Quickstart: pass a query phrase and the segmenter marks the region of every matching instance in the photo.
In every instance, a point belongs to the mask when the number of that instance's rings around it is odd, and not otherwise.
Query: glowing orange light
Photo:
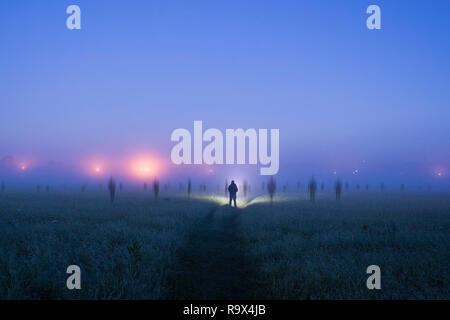
[[[103,166],[99,165],[94,165],[92,168],[93,173],[96,174],[101,174],[103,171]]]
[[[151,157],[141,157],[132,161],[130,167],[130,173],[136,177],[141,178],[150,178],[159,174],[161,170],[159,162],[155,158]]]

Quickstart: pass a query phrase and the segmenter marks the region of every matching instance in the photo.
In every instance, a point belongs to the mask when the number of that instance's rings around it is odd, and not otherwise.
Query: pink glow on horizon
[[[158,178],[162,175],[164,171],[164,167],[161,160],[157,156],[151,155],[141,155],[137,156],[128,161],[126,173],[134,178],[143,179]]]

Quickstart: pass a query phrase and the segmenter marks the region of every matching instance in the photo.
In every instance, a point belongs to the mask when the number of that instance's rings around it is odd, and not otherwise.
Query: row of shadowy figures
[[[261,188],[264,192],[267,189],[270,198],[270,202],[272,203],[277,187],[275,179],[271,177],[266,186],[264,182],[262,183]],[[308,190],[310,201],[314,202],[315,200],[318,189],[318,185],[313,176],[308,183]],[[343,189],[349,190],[349,185],[347,182],[343,185],[339,177],[334,184],[334,189],[336,197],[336,200],[340,200]],[[116,183],[113,177],[110,178],[107,184],[111,202],[114,202],[116,194]],[[230,189],[230,185],[227,180],[225,183],[225,196],[228,196],[235,199],[238,188]],[[155,200],[158,199],[160,188],[160,183],[156,178],[153,182],[153,191]],[[247,194],[251,192],[251,187],[246,180],[243,184],[243,196],[247,198]],[[187,197],[190,198],[192,191],[192,184],[189,178],[187,185]],[[200,184],[200,191],[206,191],[206,184]],[[385,191],[386,187],[383,182],[380,187],[381,191]],[[324,182],[319,186],[322,191],[325,189]],[[121,182],[119,186],[120,191],[124,188]],[[401,187],[402,192],[406,189],[403,183]],[[144,190],[147,190],[148,186],[145,182],[144,185]],[[360,186],[358,183],[355,188],[360,191]],[[367,183],[364,189],[369,190],[369,186]],[[286,192],[286,186],[283,186],[283,192]],[[82,190],[83,192],[87,186],[83,185]],[[300,188],[300,183],[297,183],[297,187]],[[167,190],[167,185],[164,185],[164,189]],[[180,190],[183,188],[180,184]],[[231,184],[235,184],[233,180]]]
[[[228,180],[225,183],[225,196],[235,197],[238,190],[243,189],[243,196],[247,198],[247,194],[251,192],[251,187],[246,180],[244,181],[243,186],[235,187],[236,191],[234,195],[230,193]],[[267,190],[272,204],[277,188],[275,179],[271,177],[266,186],[265,182],[262,182],[261,188],[264,192]],[[314,202],[318,189],[318,185],[313,176],[309,181],[308,186],[308,192],[310,200]],[[349,185],[347,182],[343,185],[339,177],[334,184],[334,189],[337,200],[340,200],[343,189],[349,190]],[[117,185],[114,178],[110,177],[107,186],[111,202],[114,202],[116,195],[116,187]],[[160,191],[160,182],[155,178],[153,182],[153,191],[155,199],[158,199]],[[187,195],[189,199],[192,192],[192,184],[189,178],[187,186]],[[6,188],[4,182],[1,182],[0,188],[0,192],[4,193]],[[200,191],[205,192],[207,188],[205,184],[200,184]],[[386,187],[384,183],[381,183],[380,188],[381,191],[385,191]],[[86,190],[86,184],[82,184],[81,188],[82,193]],[[118,187],[119,191],[123,189],[123,184],[119,182]],[[46,193],[50,191],[50,186],[46,184],[45,189]],[[37,192],[40,192],[42,186],[38,185],[36,187]],[[143,188],[146,190],[150,187],[144,182]],[[325,187],[324,183],[321,183],[320,188],[323,191]],[[401,184],[400,188],[403,192],[405,189],[405,185]],[[356,183],[356,190],[360,190],[361,186]],[[287,188],[285,184],[281,191],[286,192]],[[365,186],[366,191],[369,191],[369,186],[367,183]],[[164,190],[168,190],[168,185],[164,184]],[[296,188],[300,189],[301,185],[299,181]],[[180,190],[182,190],[182,186],[180,184]]]

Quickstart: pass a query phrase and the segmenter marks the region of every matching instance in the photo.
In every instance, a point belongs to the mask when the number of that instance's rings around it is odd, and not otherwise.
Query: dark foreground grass
[[[450,198],[448,194],[368,193],[345,194],[341,202],[336,202],[330,194],[320,194],[314,205],[294,194],[277,198],[272,207],[263,197],[238,210],[221,206],[217,198],[211,197],[209,201],[171,196],[154,201],[148,193],[120,193],[114,206],[109,201],[106,193],[39,193],[5,193],[0,195],[0,299],[230,299],[234,298],[291,299],[450,299]],[[66,289],[66,267],[73,264],[80,265],[82,272],[82,290]],[[369,291],[366,287],[366,267],[373,264],[380,265],[382,289]]]
[[[28,194],[19,193],[0,196],[0,299],[159,299],[166,290],[167,272],[175,262],[176,250],[183,245],[190,230],[199,218],[204,216],[217,204],[201,201],[188,201],[180,199],[161,199],[156,202],[149,195],[120,195],[113,206],[105,193],[91,193],[66,195],[60,194]],[[73,264],[79,265],[82,272],[82,290],[71,290],[66,289],[66,267]]]
[[[324,196],[313,204],[308,201],[293,201],[289,198],[281,199],[272,206],[261,203],[247,207],[241,218],[241,227],[245,232],[245,244],[253,262],[260,269],[256,279],[263,284],[257,297],[272,299],[450,299],[450,198],[448,194],[366,193],[353,193],[345,196],[340,202],[336,202],[331,195]],[[366,286],[366,268],[373,263],[381,268],[381,290],[368,290]]]

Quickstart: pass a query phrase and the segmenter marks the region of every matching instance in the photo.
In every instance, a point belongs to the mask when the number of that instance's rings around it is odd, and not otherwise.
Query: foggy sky
[[[170,167],[171,132],[179,127],[192,130],[193,120],[202,120],[205,128],[276,128],[280,129],[280,163],[279,180],[296,182],[295,175],[304,179],[313,174],[332,181],[334,169],[343,177],[356,180],[351,171],[359,168],[364,181],[425,181],[448,185],[450,160],[449,57],[450,22],[448,18],[449,1],[376,1],[382,11],[382,30],[372,31],[365,28],[367,1],[93,1],[8,1],[0,2],[0,158],[8,155],[46,167],[49,161],[62,162],[66,172],[78,172],[86,158],[99,156],[109,159],[121,159],[144,150],[158,154]],[[82,30],[67,31],[65,8],[71,4],[80,5],[82,12]],[[201,168],[177,168],[164,173],[190,175],[201,172]],[[225,176],[231,172],[244,176],[247,168],[215,168]],[[445,176],[435,177],[440,170]]]

